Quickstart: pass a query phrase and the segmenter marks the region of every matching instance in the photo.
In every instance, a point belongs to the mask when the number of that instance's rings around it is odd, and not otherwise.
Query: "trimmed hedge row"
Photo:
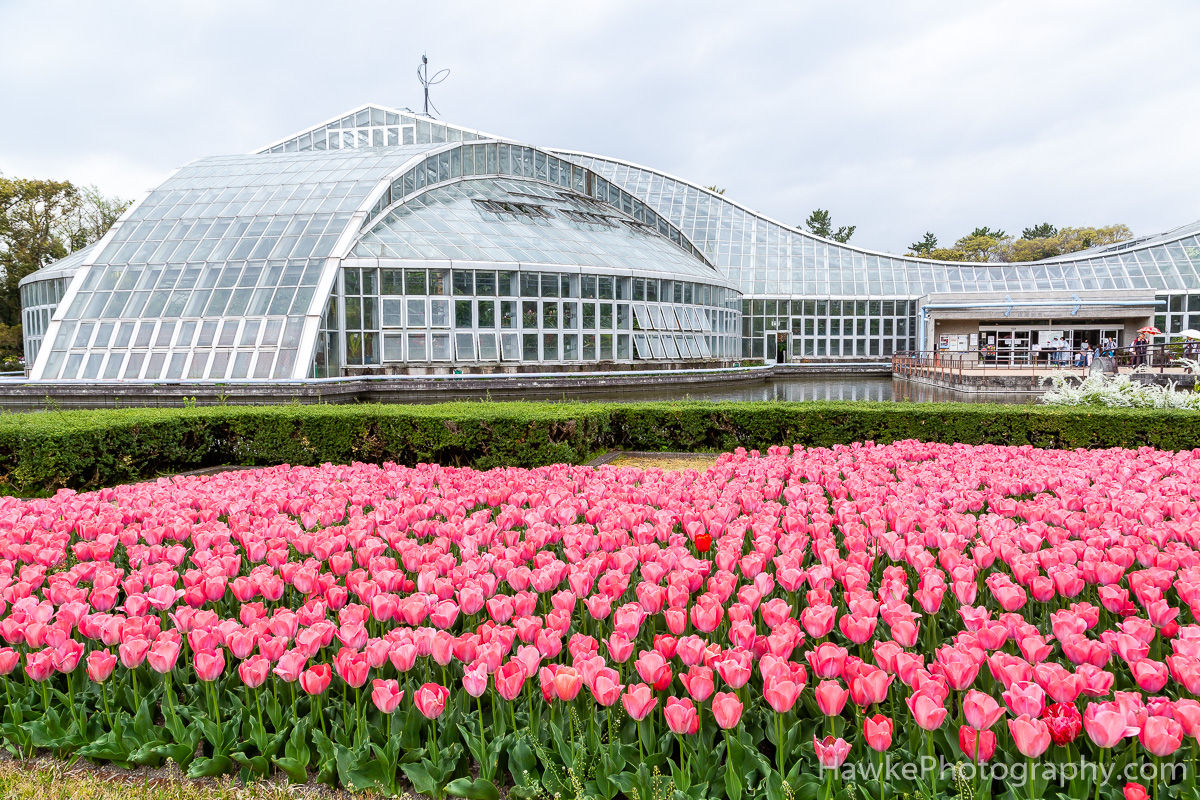
[[[484,468],[584,461],[606,450],[712,451],[786,444],[821,446],[867,440],[886,442],[904,439],[950,442],[1014,444],[1067,448],[1152,446],[1172,450],[1200,448],[1200,417],[1189,411],[1071,408],[1009,405],[836,402],[569,404],[476,402],[429,405],[335,405],[53,411],[0,415],[0,491],[27,496],[50,493],[59,488],[87,489],[217,465],[319,464],[326,462],[428,462]]]

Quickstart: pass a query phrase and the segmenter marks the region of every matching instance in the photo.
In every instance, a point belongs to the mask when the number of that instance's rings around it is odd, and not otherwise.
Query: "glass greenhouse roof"
[[[433,188],[412,197],[388,213],[363,234],[351,253],[352,257],[417,260],[495,262],[511,264],[568,265],[645,272],[663,272],[728,285],[719,272],[676,246],[647,224],[583,194],[531,180],[495,178],[476,178]]]
[[[258,151],[262,153],[271,153],[390,147],[415,144],[433,144],[499,138],[419,114],[408,109],[398,109],[369,104],[348,113],[280,140]]]
[[[71,278],[87,258],[96,248],[97,244],[92,244],[74,252],[65,257],[27,275],[19,281],[19,286],[23,286],[29,283],[65,277]]]
[[[114,231],[92,265],[73,283],[74,293],[65,298],[58,332],[49,331],[52,341],[42,377],[64,379],[124,378],[128,379],[291,378],[298,366],[297,354],[306,318],[319,316],[322,299],[313,296],[335,244],[349,226],[352,215],[389,174],[431,146],[427,145],[393,149],[273,155],[227,156],[204,159],[184,167],[146,197]]]
[[[703,253],[751,296],[860,297],[919,296],[932,293],[991,293],[1104,290],[1184,290],[1200,283],[1200,222],[1158,236],[1045,261],[1006,264],[940,262],[873,252],[832,242],[780,224],[702,188],[649,168],[587,154],[558,152],[605,177],[641,199],[680,228]]]

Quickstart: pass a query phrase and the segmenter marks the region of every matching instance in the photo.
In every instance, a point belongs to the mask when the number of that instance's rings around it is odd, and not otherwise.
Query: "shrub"
[[[662,402],[633,404],[453,403],[430,405],[338,405],[51,411],[0,416],[0,490],[25,495],[50,493],[59,488],[87,489],[218,465],[254,466],[362,462],[431,463],[484,467],[579,463],[610,449],[661,451],[721,451],[740,446],[762,449],[775,444],[822,446],[859,441],[889,442],[906,439],[977,444],[1027,444],[1040,447],[1085,448],[1151,445],[1168,451],[1200,447],[1200,431],[1191,412],[1147,409],[1067,408],[1005,405],[825,402],[815,403],[755,403]]]

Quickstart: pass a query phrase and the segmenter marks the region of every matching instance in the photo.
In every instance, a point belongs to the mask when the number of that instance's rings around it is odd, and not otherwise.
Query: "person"
[[[1087,341],[1084,341],[1078,353],[1076,360],[1076,366],[1085,367],[1089,366],[1091,364],[1092,356],[1090,345]]]
[[[1184,346],[1184,357],[1190,360],[1196,360],[1199,355],[1200,357],[1200,341],[1192,338],[1188,338]]]
[[[1147,364],[1148,341],[1144,333],[1139,333],[1133,344],[1133,363],[1135,367]]]

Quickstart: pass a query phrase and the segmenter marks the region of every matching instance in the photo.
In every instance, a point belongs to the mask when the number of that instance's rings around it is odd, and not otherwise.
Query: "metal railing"
[[[969,378],[988,373],[998,374],[1002,371],[1009,376],[1028,375],[1032,386],[1039,385],[1048,373],[1078,370],[1082,376],[1097,368],[1110,372],[1129,371],[1142,367],[1162,373],[1168,368],[1191,367],[1183,362],[1200,360],[1200,342],[1177,343],[1130,345],[1118,348],[1044,349],[1027,348],[1023,349],[959,351],[913,351],[896,354],[892,358],[892,374],[897,377],[925,379],[952,386],[965,385]]]

